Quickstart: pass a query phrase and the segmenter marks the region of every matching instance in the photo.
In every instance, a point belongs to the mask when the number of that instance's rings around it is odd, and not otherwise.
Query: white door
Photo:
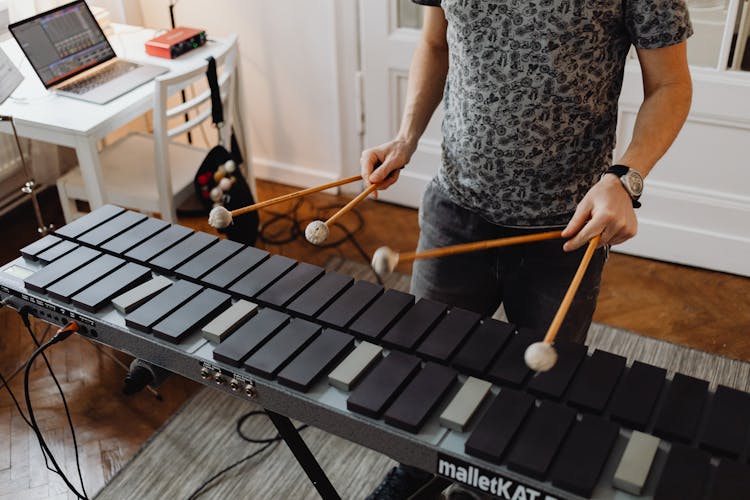
[[[394,137],[398,131],[406,96],[407,80],[410,61],[420,35],[423,7],[414,4],[409,0],[360,0],[364,117],[364,146],[368,147],[386,142]],[[440,126],[443,114],[442,106],[439,106],[419,144],[418,150],[402,173],[398,183],[379,195],[382,200],[417,208],[426,184],[436,173],[439,165],[441,137]]]

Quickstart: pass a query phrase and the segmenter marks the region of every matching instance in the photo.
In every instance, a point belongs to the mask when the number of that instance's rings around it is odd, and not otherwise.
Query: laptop
[[[10,25],[8,27],[45,87],[58,94],[99,104],[104,104],[155,78],[169,70],[159,66],[138,64],[118,58],[99,25],[84,0],[77,0]]]

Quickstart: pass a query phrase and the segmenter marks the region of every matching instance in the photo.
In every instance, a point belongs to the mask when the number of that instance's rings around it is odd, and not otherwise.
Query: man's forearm
[[[412,59],[408,81],[406,102],[398,138],[408,143],[415,148],[417,143],[427,126],[434,111],[442,99],[444,87],[448,69],[448,52],[446,47],[433,45],[421,40]]]
[[[628,166],[640,172],[643,176],[647,175],[656,163],[673,143],[687,116],[692,98],[692,84],[687,59],[687,47],[685,41],[664,47],[649,49],[637,48],[638,58],[641,69],[645,99],[638,113],[631,142],[624,154],[617,162]]]
[[[645,177],[668,149],[676,138],[686,119],[690,106],[692,94],[692,89],[689,81],[664,85],[658,88],[646,97],[639,110],[634,128],[632,139],[627,149],[621,158],[617,159],[616,163],[623,164],[637,170]]]

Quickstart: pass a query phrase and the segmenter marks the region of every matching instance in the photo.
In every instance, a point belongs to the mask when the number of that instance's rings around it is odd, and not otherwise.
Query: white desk
[[[0,107],[0,114],[12,116],[19,136],[74,148],[92,208],[98,207],[105,203],[97,145],[98,140],[153,108],[154,88],[153,80],[104,105],[95,104],[57,95],[46,90],[13,38],[0,45],[25,77],[24,81]],[[213,41],[174,60],[170,60],[149,56],[145,53],[144,42],[155,35],[155,31],[139,27],[114,24],[114,34],[109,38],[118,56],[130,60],[164,66],[171,71],[163,76],[179,74],[199,67],[209,55],[216,55],[224,46],[225,40],[221,39]],[[0,132],[12,133],[9,123],[0,122]]]

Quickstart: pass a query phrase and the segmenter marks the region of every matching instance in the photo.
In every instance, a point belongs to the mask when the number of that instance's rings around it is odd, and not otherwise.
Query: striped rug
[[[242,440],[237,434],[235,428],[238,417],[259,407],[206,387],[191,399],[145,444],[141,450],[97,496],[98,500],[151,499],[187,499],[194,490],[215,473],[259,448]],[[750,364],[690,349],[599,324],[593,324],[587,339],[591,349],[598,348],[665,368],[709,380],[714,388],[719,383],[746,391],[750,391]],[[207,499],[297,499],[318,498],[314,489],[284,444],[271,448],[229,472],[213,483],[200,498]],[[303,430],[303,437],[340,494],[345,499],[364,498],[378,483],[394,462],[387,457],[314,428]],[[251,437],[271,437],[276,431],[264,415],[248,420],[242,430]],[[369,271],[366,265],[340,260],[329,262],[329,268],[367,279]],[[403,290],[408,289],[408,276],[394,275],[387,280],[386,286]]]

